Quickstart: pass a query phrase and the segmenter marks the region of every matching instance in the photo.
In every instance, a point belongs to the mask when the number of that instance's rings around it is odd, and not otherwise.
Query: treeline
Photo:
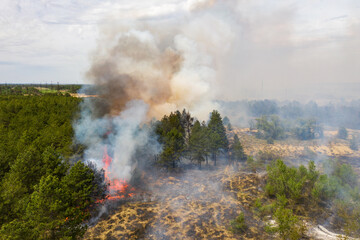
[[[73,132],[71,123],[78,110],[79,99],[55,94],[47,94],[42,96],[16,96],[12,95],[0,96],[0,239],[74,239],[83,234],[86,228],[83,222],[90,218],[90,211],[95,200],[102,198],[106,189],[102,173],[95,170],[93,166],[86,165],[72,156],[80,155],[82,151],[82,146],[72,144]]]
[[[269,116],[263,116],[250,121],[250,129],[257,129],[256,136],[259,138],[266,139],[268,143],[272,143],[276,140],[281,140],[292,136],[300,140],[307,140],[318,139],[323,137],[323,127],[317,120],[313,119],[299,119],[295,121],[291,122],[283,120],[277,115],[273,115]],[[341,131],[344,131],[344,128],[340,128]],[[346,134],[347,136],[347,131],[345,128]]]
[[[54,93],[58,91],[66,92],[71,93],[76,93],[81,89],[82,85],[74,84],[0,84],[0,95],[25,95],[23,94],[30,95],[40,95],[46,93]]]
[[[234,161],[242,161],[247,159],[238,137],[235,134],[233,141],[229,142],[223,120],[219,112],[215,110],[211,113],[208,122],[196,120],[191,114],[184,109],[182,112],[178,111],[172,113],[168,116],[166,115],[159,121],[157,121],[152,124],[156,137],[163,147],[162,153],[158,156],[157,162],[165,166],[174,168],[177,167],[181,159],[195,161],[201,169],[201,164],[205,161],[207,166],[209,163],[209,159],[212,160],[215,167],[219,159],[229,162]]]
[[[260,100],[248,101],[244,100],[245,101],[224,102],[220,101],[221,107],[226,114],[226,115],[233,116],[232,120],[243,124],[247,124],[249,119],[244,118],[245,115],[251,119],[258,118],[263,116],[278,115],[281,119],[293,121],[300,119],[315,119],[318,123],[336,127],[344,127],[354,129],[360,129],[360,100],[356,100],[346,103],[341,103],[335,104],[329,103],[325,105],[319,105],[315,102],[312,101],[306,104],[302,104],[296,101],[290,102],[280,102],[273,100]],[[242,113],[239,116],[238,113]]]
[[[274,140],[283,140],[287,138],[291,137],[295,138],[299,140],[308,140],[319,139],[323,138],[324,134],[323,125],[314,119],[299,119],[295,121],[291,122],[282,119],[276,115],[269,116],[263,116],[250,121],[250,130],[256,130],[255,135],[259,138],[267,140],[267,143],[272,144],[274,143]],[[359,143],[359,137],[357,133],[353,133],[350,137],[347,130],[345,127],[339,127],[336,136],[339,139],[348,140],[349,146],[352,150],[357,151]]]

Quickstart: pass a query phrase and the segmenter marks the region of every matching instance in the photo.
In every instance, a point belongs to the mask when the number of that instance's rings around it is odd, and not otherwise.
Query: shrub
[[[252,156],[248,156],[246,161],[246,165],[249,170],[253,172],[257,172],[255,171],[259,168],[262,168],[263,166],[263,162],[259,161],[260,160],[255,160]]]
[[[263,116],[260,118],[256,119],[255,128],[258,130],[257,135],[258,138],[266,139],[269,143],[273,142],[273,140],[277,140],[281,139],[285,137],[285,133],[284,129],[283,124],[278,116],[274,115],[270,116]]]
[[[298,126],[293,130],[296,137],[301,140],[309,140],[317,138],[322,138],[323,136],[323,130],[322,126],[318,124],[318,122],[314,119],[310,119],[308,120],[299,120]]]
[[[280,239],[299,239],[303,236],[305,231],[305,227],[295,214],[294,215],[292,210],[287,208],[286,207],[288,200],[284,195],[277,195],[276,209],[273,216],[276,222],[275,226],[266,226],[266,231],[273,233],[279,233]]]
[[[278,159],[270,165],[269,165],[267,169],[268,173],[268,180],[265,188],[268,195],[271,196],[281,195],[286,197],[296,202],[302,198],[306,196],[310,195],[313,187],[319,175],[315,168],[314,162],[310,161],[309,164],[308,169],[301,165],[298,169],[293,167],[287,167],[282,160]]]
[[[247,229],[248,227],[246,223],[245,222],[245,217],[243,213],[240,213],[236,219],[231,221],[230,220],[231,230],[235,233],[244,233]]]
[[[258,197],[254,203],[253,207],[256,213],[260,215],[260,216],[264,216],[272,214],[274,208],[274,204],[263,204],[259,198]]]

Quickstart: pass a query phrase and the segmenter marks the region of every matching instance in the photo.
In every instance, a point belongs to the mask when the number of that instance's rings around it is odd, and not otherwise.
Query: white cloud
[[[28,1],[24,0],[3,0],[0,4],[0,62],[13,62],[12,70],[7,69],[6,71],[0,69],[0,82],[9,82],[14,81],[13,75],[17,76],[15,81],[22,82],[28,82],[28,79],[36,79],[36,76],[30,78],[27,74],[21,75],[21,71],[27,72],[27,68],[33,68],[32,73],[36,75],[38,67],[53,69],[54,68],[62,69],[69,72],[60,75],[65,76],[64,82],[79,81],[82,77],[81,75],[87,70],[88,64],[88,57],[90,53],[95,47],[95,43],[98,36],[98,27],[99,23],[103,22],[113,15],[119,15],[123,18],[132,18],[157,16],[163,14],[168,14],[176,11],[176,1],[156,1],[152,4],[147,1],[107,1],[85,0],[81,1],[39,0]],[[54,77],[49,70],[49,79]],[[10,72],[16,69],[17,74]]]

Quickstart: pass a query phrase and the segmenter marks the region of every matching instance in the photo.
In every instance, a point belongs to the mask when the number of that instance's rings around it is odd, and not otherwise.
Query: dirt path
[[[340,234],[338,234],[331,232],[324,227],[320,225],[316,225],[318,226],[309,226],[307,234],[309,237],[318,240],[337,240],[341,239],[354,240],[359,240],[359,238],[353,238]]]

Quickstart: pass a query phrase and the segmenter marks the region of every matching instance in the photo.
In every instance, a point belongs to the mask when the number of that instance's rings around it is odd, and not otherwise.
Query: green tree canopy
[[[36,96],[10,95],[0,96],[0,239],[75,239],[81,236],[86,227],[85,222],[90,217],[89,213],[95,201],[102,198],[106,189],[102,172],[81,162],[74,164],[70,162],[69,157],[81,152],[83,147],[72,143],[73,133],[71,122],[77,111],[80,100],[74,97],[51,94]]]
[[[282,139],[285,135],[285,133],[283,125],[279,117],[275,115],[270,115],[272,116],[263,116],[260,118],[256,119],[255,127],[258,131],[257,133],[257,137],[262,138],[268,140],[268,142],[272,142],[273,140],[277,140]]]
[[[218,111],[214,110],[213,111],[210,116],[210,120],[208,124],[208,131],[209,129],[208,135],[210,143],[210,149],[214,162],[215,167],[216,165],[217,155],[222,152],[226,154],[228,150],[229,143],[226,135],[226,131],[220,114]]]
[[[234,161],[243,161],[247,160],[247,157],[244,151],[237,134],[235,134],[233,143],[230,148],[231,159]]]
[[[198,120],[196,120],[192,128],[191,135],[189,141],[189,146],[192,158],[198,162],[200,169],[201,167],[201,162],[205,161],[205,160],[207,153],[206,144],[207,146],[207,137],[206,126],[202,126]]]

